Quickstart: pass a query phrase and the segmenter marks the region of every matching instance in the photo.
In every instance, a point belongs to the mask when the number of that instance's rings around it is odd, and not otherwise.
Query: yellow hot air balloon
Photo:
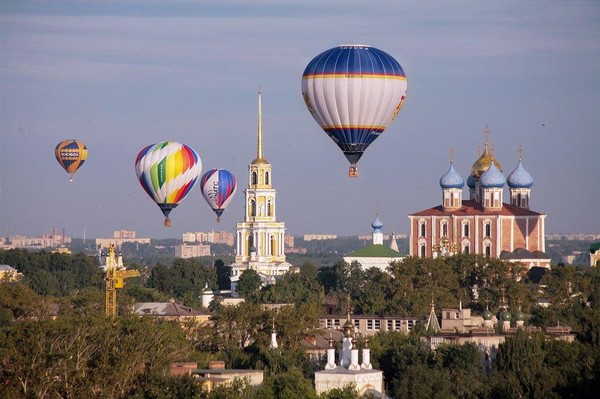
[[[55,153],[56,158],[59,163],[70,175],[70,180],[71,182],[75,173],[83,164],[87,158],[88,150],[84,143],[74,139],[70,139],[61,142],[56,146]]]

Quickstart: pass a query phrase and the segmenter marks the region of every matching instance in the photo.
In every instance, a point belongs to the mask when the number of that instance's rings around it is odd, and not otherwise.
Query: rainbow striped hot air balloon
[[[55,156],[60,165],[70,174],[70,181],[72,181],[75,173],[83,164],[87,158],[88,150],[84,143],[74,139],[61,141],[55,148]]]
[[[233,198],[236,191],[237,186],[235,177],[228,171],[224,169],[211,169],[202,176],[200,184],[203,196],[209,205],[217,215],[217,222],[220,222],[220,217],[227,207]]]
[[[135,170],[140,183],[146,192],[157,204],[165,216],[165,226],[172,225],[168,215],[190,191],[196,183],[201,172],[202,166],[200,156],[191,148],[183,144],[168,141],[150,145],[141,150],[135,161]]]
[[[387,127],[402,107],[406,94],[407,86],[405,74],[400,64],[390,55],[376,48],[365,45],[342,45],[323,52],[315,57],[307,66],[302,77],[302,94],[308,110],[320,126],[340,148],[350,163],[349,176],[354,177],[358,176],[356,164],[367,148]]]

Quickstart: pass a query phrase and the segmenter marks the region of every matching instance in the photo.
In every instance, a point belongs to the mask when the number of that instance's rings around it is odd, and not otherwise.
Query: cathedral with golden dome
[[[530,198],[533,179],[523,166],[520,151],[517,167],[505,178],[502,166],[488,146],[489,131],[486,125],[484,149],[482,154],[473,164],[467,182],[469,200],[463,199],[464,180],[456,170],[452,161],[448,170],[440,179],[439,183],[442,191],[442,205],[409,214],[410,232],[409,252],[411,256],[426,257],[448,256],[458,253],[475,254],[521,262],[528,268],[535,266],[542,267],[550,267],[550,258],[545,252],[545,214],[536,212],[530,209]],[[504,202],[504,186],[508,187],[509,203]]]

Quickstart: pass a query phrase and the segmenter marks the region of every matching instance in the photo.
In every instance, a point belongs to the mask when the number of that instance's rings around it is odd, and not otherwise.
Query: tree
[[[261,282],[261,278],[255,270],[251,269],[246,269],[240,276],[236,290],[239,295],[243,297],[246,297],[256,292],[260,288]]]
[[[156,321],[151,318],[140,318],[136,316],[122,317],[113,320],[102,316],[73,316],[16,323],[0,331],[0,384],[7,393],[4,397],[126,397],[138,378],[144,374],[162,373],[173,362],[189,355],[189,345],[182,330],[177,323]]]

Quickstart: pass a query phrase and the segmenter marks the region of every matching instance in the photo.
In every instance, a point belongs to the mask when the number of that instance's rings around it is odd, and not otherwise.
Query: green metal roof
[[[395,251],[388,247],[380,244],[373,244],[366,247],[360,249],[347,256],[350,257],[381,257],[394,258],[404,256],[399,252]]]
[[[595,253],[599,248],[600,250],[600,242],[597,242],[590,245],[590,253]]]

